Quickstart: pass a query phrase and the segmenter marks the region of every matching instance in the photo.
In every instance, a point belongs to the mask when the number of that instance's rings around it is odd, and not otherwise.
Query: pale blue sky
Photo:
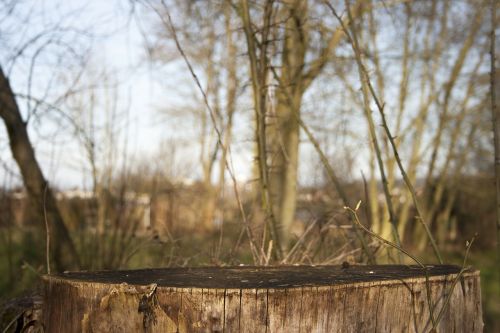
[[[154,14],[145,15],[142,5],[136,4],[133,16],[131,1],[117,0],[27,0],[15,2],[17,6],[9,15],[0,17],[0,62],[5,71],[10,75],[12,85],[16,93],[35,96],[53,103],[74,79],[84,63],[84,70],[79,84],[96,82],[99,86],[102,81],[97,73],[105,72],[118,84],[116,109],[120,115],[118,123],[120,131],[114,146],[120,153],[127,142],[127,164],[142,163],[164,169],[173,177],[195,179],[200,175],[198,134],[199,128],[193,117],[168,117],[158,111],[164,109],[179,109],[185,113],[183,106],[201,105],[200,95],[183,61],[178,59],[166,65],[150,64],[146,55],[144,36],[151,39]],[[304,118],[315,132],[326,152],[335,157],[333,164],[345,178],[358,178],[363,168],[367,174],[369,139],[361,109],[351,107],[345,103],[345,90],[328,71],[315,81],[304,98],[302,107]],[[30,122],[30,134],[43,170],[51,182],[61,188],[89,185],[88,165],[84,150],[76,138],[71,125],[55,112],[40,112]],[[252,135],[252,112],[248,96],[250,92],[248,86],[244,97],[240,99],[232,149],[236,175],[239,180],[249,180],[253,161],[251,145]],[[400,45],[401,31],[388,24],[380,45],[392,55],[381,62],[387,72],[386,95],[398,96],[397,87],[400,80],[400,65],[396,60]],[[322,175],[317,156],[304,136],[302,136],[299,183],[311,184]],[[96,89],[95,123],[102,125],[110,107],[105,108],[106,96],[103,90]],[[15,171],[16,167],[11,158],[5,131],[0,131],[0,157],[2,164]],[[410,81],[410,95],[406,106],[409,110],[404,121],[408,123],[412,121],[409,115],[416,110],[418,81]],[[397,98],[387,98],[386,113],[390,122],[394,123]],[[21,96],[18,100],[24,114],[35,107],[35,103],[28,103]],[[7,179],[2,182],[19,184],[19,179],[12,178],[0,167],[0,178]],[[90,105],[88,95],[81,94],[80,103],[84,109]],[[352,168],[345,162],[347,151],[355,160]],[[424,140],[429,140],[433,125],[431,120]],[[5,13],[6,2],[0,4],[0,16]],[[449,60],[456,58],[452,50],[447,50]],[[404,161],[407,151],[403,146],[400,152]],[[97,159],[103,165],[105,151]],[[169,151],[173,144],[176,153],[171,157]],[[66,104],[60,104],[63,111],[68,112]],[[45,32],[40,39],[35,38],[41,31]],[[460,94],[463,87],[457,87],[455,93]],[[448,66],[443,66],[443,71],[449,70]],[[172,54],[177,54],[177,50],[171,49]],[[196,73],[202,78],[202,71]],[[359,84],[354,81],[355,89]]]
[[[87,66],[96,71],[106,69],[120,83],[117,92],[119,99],[117,110],[129,118],[128,127],[121,130],[120,145],[127,139],[129,159],[135,161],[154,160],[161,146],[173,141],[180,142],[175,152],[181,178],[196,178],[198,157],[195,125],[185,120],[169,120],[157,110],[185,104],[186,94],[195,94],[193,83],[183,62],[175,61],[167,65],[150,67],[146,56],[143,37],[138,28],[140,24],[145,33],[151,23],[141,13],[140,5],[136,5],[137,14],[131,15],[130,3],[122,1],[103,1],[53,0],[49,1],[36,1],[19,4],[10,20],[24,30],[14,31],[8,37],[8,42],[15,47],[22,44],[19,40],[29,41],[33,36],[57,23],[63,27],[80,30],[74,37],[81,39],[81,50],[90,50]],[[41,115],[40,125],[30,126],[30,134],[44,171],[50,181],[60,187],[82,186],[88,178],[84,152],[71,133],[70,124],[63,122],[63,132],[49,120],[49,116]],[[28,81],[31,56],[37,52],[37,45],[27,49],[26,58],[17,61],[10,72],[11,82],[15,91],[27,94]],[[33,74],[31,94],[39,98],[43,97],[54,70],[53,64],[39,67]],[[248,179],[251,161],[244,157],[236,143],[233,148],[236,172],[239,179]],[[16,169],[7,148],[6,133],[1,132],[1,158],[12,170]],[[0,53],[0,62],[4,67],[12,63],[12,52]],[[28,107],[19,100],[21,108],[26,115]],[[52,51],[46,50],[47,58],[53,57]],[[0,32],[5,32],[4,25],[0,24]],[[30,23],[29,27],[22,23],[28,19]],[[64,70],[59,74],[65,76]],[[159,162],[171,163],[167,160]],[[93,36],[86,37],[86,33]]]

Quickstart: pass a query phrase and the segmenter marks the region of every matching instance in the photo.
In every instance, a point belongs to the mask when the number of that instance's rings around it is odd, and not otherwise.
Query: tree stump
[[[44,276],[44,308],[43,319],[46,332],[286,332],[431,332],[433,327],[429,309],[430,298],[434,322],[446,303],[441,318],[437,324],[436,332],[482,332],[483,327],[479,271],[468,270],[457,280],[460,267],[445,265],[429,266],[426,271],[415,266],[392,265],[370,266],[346,266],[223,267],[180,268],[90,272],[71,272],[58,275]]]

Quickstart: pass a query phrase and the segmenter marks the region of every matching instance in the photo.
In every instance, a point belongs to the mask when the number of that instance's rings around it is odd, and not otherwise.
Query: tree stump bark
[[[44,308],[43,319],[45,332],[288,332],[431,332],[433,327],[429,309],[429,298],[435,322],[444,305],[443,315],[436,326],[436,332],[482,332],[483,327],[479,271],[468,270],[457,280],[460,267],[444,265],[429,266],[427,272],[415,266],[383,265],[379,266],[306,266],[147,269],[126,271],[72,272],[44,277]]]

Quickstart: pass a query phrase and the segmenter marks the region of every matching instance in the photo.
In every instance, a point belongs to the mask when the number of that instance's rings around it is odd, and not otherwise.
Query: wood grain
[[[482,332],[483,326],[481,305],[479,272],[472,270],[466,272],[451,291],[451,286],[461,268],[453,266],[435,266],[428,269],[428,285],[424,271],[415,266],[352,266],[346,269],[338,266],[240,267],[216,268],[184,268],[126,271],[69,273],[44,277],[44,324],[47,332],[277,332],[429,332],[432,328],[427,298],[427,287],[431,295],[435,318],[442,307],[448,293],[452,293],[442,319],[437,326],[437,332]]]

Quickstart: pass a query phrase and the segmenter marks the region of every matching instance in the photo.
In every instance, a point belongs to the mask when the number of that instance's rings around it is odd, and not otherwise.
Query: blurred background
[[[463,265],[467,244],[473,241],[466,264],[481,270],[485,331],[500,330],[500,293],[496,207],[493,99],[498,106],[500,73],[492,59],[499,58],[495,0],[119,0],[101,1],[55,0],[1,0],[0,5],[0,115],[3,125],[0,134],[0,296],[4,302],[34,289],[39,276],[48,272],[81,269],[88,270],[207,265],[352,264],[416,264],[393,247],[381,243],[374,233],[429,263],[443,262]]]

